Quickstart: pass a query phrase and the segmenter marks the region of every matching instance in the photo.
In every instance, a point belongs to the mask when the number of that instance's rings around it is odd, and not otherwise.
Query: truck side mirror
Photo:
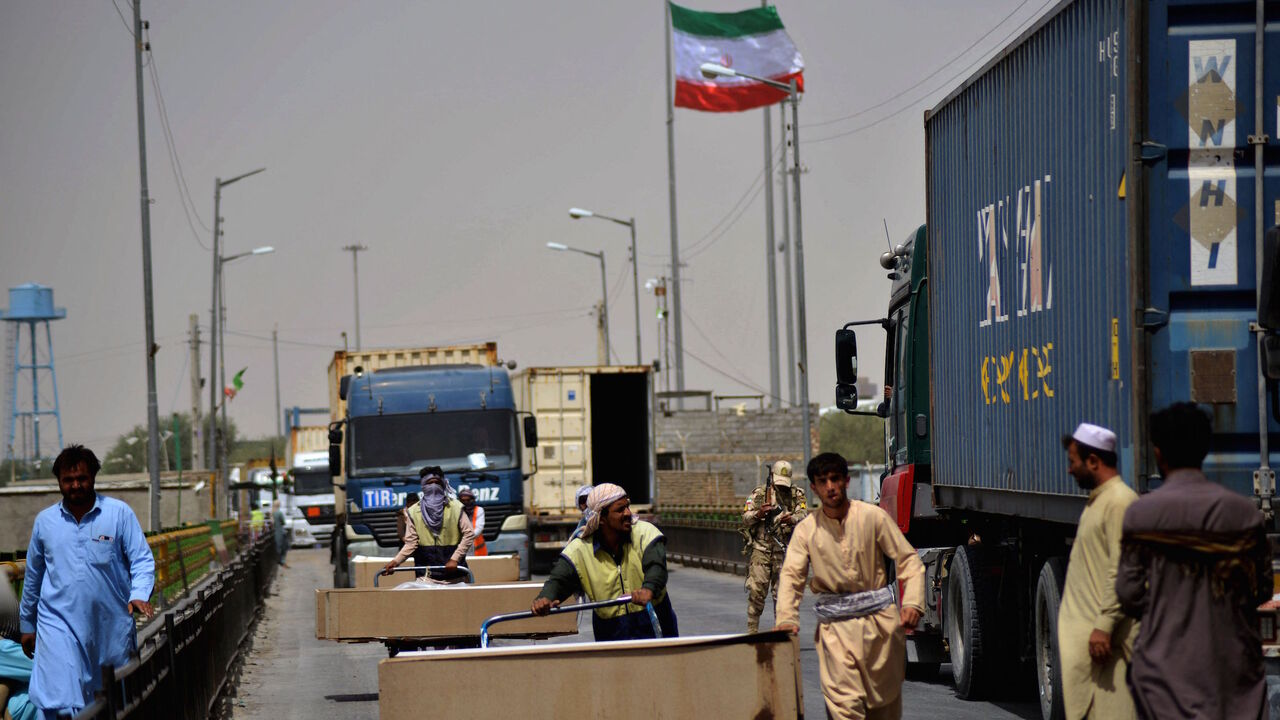
[[[529,415],[523,418],[524,444],[526,448],[536,448],[538,444],[537,425],[535,416]]]
[[[343,432],[335,422],[335,426],[331,426],[328,432],[329,445],[328,452],[328,461],[329,473],[331,477],[336,477],[340,474],[341,466],[341,447],[343,440]],[[350,377],[348,376],[343,378],[345,382]]]
[[[857,348],[856,333],[853,329],[843,328],[836,332],[835,342],[837,382],[841,385],[854,385],[857,381]]]
[[[1268,231],[1263,242],[1263,265],[1259,295],[1258,324],[1269,329],[1280,330],[1280,225]]]
[[[835,342],[837,383],[836,392],[836,404],[839,409],[849,411],[856,410],[858,403],[857,378],[857,349],[856,334],[854,330],[847,328],[843,328],[836,331]]]
[[[345,375],[340,379],[339,394],[340,399],[344,401],[347,399],[349,387],[352,377],[351,375]]]

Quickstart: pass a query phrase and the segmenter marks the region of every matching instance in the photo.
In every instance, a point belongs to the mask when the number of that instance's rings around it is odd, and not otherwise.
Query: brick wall
[[[803,476],[802,413],[797,409],[760,410],[678,411],[656,417],[657,453],[680,453],[684,460],[684,469],[691,472],[728,474],[732,478],[734,495],[744,498],[767,477],[767,468],[778,459],[792,462],[797,477]],[[812,412],[811,451],[816,454],[818,417],[816,406]]]
[[[691,505],[735,506],[745,504],[746,496],[736,492],[733,474],[726,472],[682,471],[659,471],[657,475],[658,493],[660,505],[664,507]]]

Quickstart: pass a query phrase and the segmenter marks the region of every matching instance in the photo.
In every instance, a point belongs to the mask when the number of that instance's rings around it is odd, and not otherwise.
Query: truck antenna
[[[889,230],[887,226],[887,218],[882,218],[886,235],[886,241],[890,251],[891,252],[895,251],[894,250],[890,237]]]

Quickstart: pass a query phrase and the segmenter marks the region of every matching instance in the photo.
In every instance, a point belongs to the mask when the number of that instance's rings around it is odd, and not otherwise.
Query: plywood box
[[[358,640],[440,638],[477,638],[484,620],[494,615],[528,610],[541,588],[540,582],[492,585],[455,585],[429,589],[393,590],[367,588],[343,589],[321,589],[316,591],[316,638],[321,639],[354,641]],[[577,633],[577,616],[569,613],[498,624],[494,626],[493,637],[544,637]]]
[[[354,571],[354,582],[356,588],[375,588],[374,579],[391,558],[381,557],[358,556],[352,559],[352,564]],[[377,587],[381,589],[389,589],[415,579],[415,573],[398,572],[391,575],[379,578]],[[409,558],[399,567],[412,567],[414,563],[413,558]]]
[[[382,718],[415,717],[421,712],[423,688],[429,688],[433,707],[466,708],[467,717],[512,717],[512,698],[518,698],[520,720],[561,720],[575,716],[611,720],[645,720],[695,717],[708,711],[721,718],[797,718],[803,710],[798,641],[786,631],[747,635],[711,636],[623,642],[555,644],[405,654],[379,663],[379,713]],[[440,682],[440,678],[477,678],[502,678],[503,692],[479,693],[467,683]]]
[[[519,556],[512,554],[477,556],[468,556],[466,560],[477,584],[514,583],[519,581],[520,567]]]

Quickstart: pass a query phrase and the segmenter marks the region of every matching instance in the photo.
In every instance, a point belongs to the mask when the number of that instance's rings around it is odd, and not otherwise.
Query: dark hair
[[[848,478],[848,464],[845,458],[838,453],[826,452],[813,457],[805,468],[810,483],[813,483],[815,478],[831,472],[836,472],[843,476]]]
[[[419,474],[420,479],[425,477],[430,474],[434,474],[444,478],[444,472],[440,466],[424,466],[421,470]]]
[[[1164,462],[1170,470],[1186,468],[1199,469],[1208,453],[1212,432],[1212,423],[1209,414],[1195,403],[1184,402],[1171,405],[1150,415],[1149,428],[1152,443],[1160,452]]]
[[[95,478],[101,468],[101,464],[93,451],[79,444],[73,444],[62,450],[55,460],[52,469],[55,478],[60,478],[63,472],[74,468],[81,463],[85,465],[91,477]]]
[[[418,493],[414,492],[410,492],[406,494],[405,507],[408,507],[419,502],[420,498]]]
[[[1069,449],[1073,443],[1082,462],[1091,456],[1096,456],[1103,465],[1112,469],[1116,468],[1118,460],[1117,453],[1111,451],[1103,450],[1079,441],[1069,434],[1065,434],[1062,438],[1062,446],[1064,450]]]

